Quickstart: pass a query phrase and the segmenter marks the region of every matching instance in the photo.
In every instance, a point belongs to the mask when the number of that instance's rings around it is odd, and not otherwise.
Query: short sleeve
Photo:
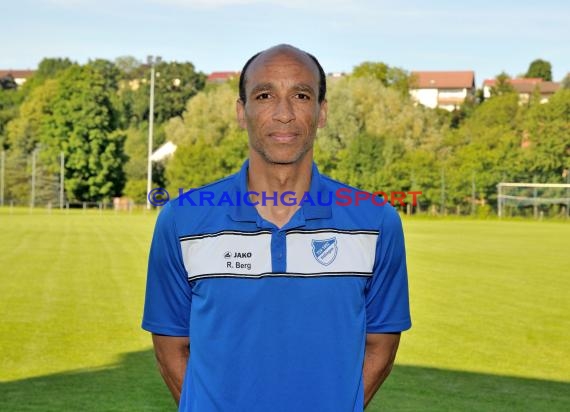
[[[366,327],[367,333],[389,333],[405,331],[411,327],[405,247],[401,220],[395,209],[387,205],[376,246],[376,255],[372,277],[369,281],[366,291]]]
[[[183,263],[180,245],[174,219],[174,209],[169,202],[159,214],[155,227],[149,255],[145,301],[143,317],[142,328],[152,333],[171,336],[189,336],[189,325],[191,301],[191,288],[187,279],[187,274]]]

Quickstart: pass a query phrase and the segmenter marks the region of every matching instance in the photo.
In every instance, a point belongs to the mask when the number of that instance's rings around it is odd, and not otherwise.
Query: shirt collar
[[[230,207],[229,214],[234,221],[253,222],[257,222],[258,213],[255,208],[240,201],[238,205]],[[242,198],[247,191],[247,176],[249,163],[249,159],[246,159],[239,172],[234,177],[234,183],[233,190],[237,192],[239,197]]]
[[[322,178],[314,161],[312,167],[312,173],[309,194],[314,203],[314,206],[308,202],[304,202],[301,207],[304,218],[308,220],[313,219],[328,218],[332,216],[332,210],[330,205],[323,205],[319,204],[319,198],[323,199],[327,199]],[[234,221],[251,222],[258,222],[259,215],[255,207],[240,202],[240,204],[229,208],[229,215]],[[234,177],[234,185],[233,190],[239,192],[240,197],[244,195],[248,190],[247,185],[247,178],[249,163],[248,158],[242,166],[240,170]],[[301,199],[302,194],[297,198]]]

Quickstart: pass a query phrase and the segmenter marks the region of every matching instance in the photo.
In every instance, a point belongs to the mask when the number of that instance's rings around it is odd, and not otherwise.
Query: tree
[[[570,89],[570,73],[568,73],[564,78],[562,81],[562,88],[567,90]]]
[[[18,86],[14,79],[14,77],[10,74],[0,78],[0,90],[6,90],[17,89]]]
[[[560,90],[551,97],[547,103],[533,105],[529,109],[524,122],[524,128],[528,135],[529,145],[524,152],[524,159],[523,178],[527,181],[537,180],[543,183],[564,183],[563,173],[570,165],[570,127],[570,90]]]
[[[441,138],[439,120],[433,111],[416,105],[408,98],[403,96],[396,90],[385,87],[379,79],[346,77],[332,85],[328,94],[329,112],[327,127],[319,132],[316,143],[316,155],[322,168],[326,173],[334,175],[335,168],[348,166],[339,166],[340,152],[350,146],[352,141],[360,136],[372,136],[386,138],[393,138],[402,143],[406,150],[417,148],[428,148],[435,150]]]
[[[159,124],[167,121],[171,118],[182,115],[186,106],[187,101],[199,91],[204,88],[206,78],[204,74],[196,72],[192,63],[162,62],[155,67],[155,86],[154,121]],[[138,126],[149,119],[150,71],[149,66],[145,66],[140,78],[132,81],[133,86],[124,87],[120,93],[126,117],[131,125]]]
[[[127,131],[126,149],[129,160],[125,167],[128,181],[125,190],[126,194],[137,201],[142,201],[146,198],[147,149],[147,139],[149,115],[150,77],[150,67],[130,56],[124,56],[116,59],[114,66],[118,71],[119,75],[118,86],[119,92],[116,106],[120,108],[119,126]],[[192,63],[178,63],[160,62],[155,68],[154,130],[153,151],[167,140],[166,128],[170,125],[169,120],[174,119],[173,124],[180,120],[189,99],[205,86],[205,75],[196,72]],[[153,163],[153,185],[162,187],[166,185],[165,167],[169,162]]]
[[[371,62],[367,61],[360,64],[353,69],[352,76],[357,78],[362,77],[367,77],[374,78],[378,80],[385,86],[387,86],[389,82],[388,76],[389,66],[382,62]]]
[[[8,148],[9,144],[7,136],[7,129],[6,131],[7,124],[17,116],[22,94],[15,89],[10,89],[4,90],[0,89],[0,150]]]
[[[126,160],[123,149],[125,135],[117,127],[118,114],[111,102],[111,95],[117,91],[108,88],[109,82],[95,66],[71,66],[58,77],[58,86],[50,107],[50,114],[42,124],[40,134],[45,156],[54,158],[62,150],[65,155],[66,190],[70,198],[81,201],[90,201],[106,199],[120,194],[126,181],[122,165]]]
[[[503,180],[514,180],[520,172],[521,136],[520,124],[524,115],[524,108],[518,105],[518,96],[513,93],[507,93],[487,100],[478,107],[471,117],[466,120],[460,128],[449,133],[445,143],[448,153],[443,164],[447,189],[446,196],[451,204],[469,206],[471,201],[472,184],[474,180],[477,192],[477,197],[487,202],[495,200],[496,190],[496,184]]]
[[[0,90],[0,146],[7,149],[12,145],[20,145],[19,156],[28,156],[38,142],[38,126],[44,112],[49,109],[48,95],[54,90],[54,83],[35,93],[34,92],[48,81],[54,79],[60,73],[73,64],[69,59],[47,58],[42,60],[33,75],[25,82],[23,86],[16,89]],[[23,109],[21,105],[27,105]]]
[[[182,114],[186,106],[188,100],[204,87],[205,81],[205,75],[196,72],[192,63],[162,62],[157,66],[156,71],[157,72],[156,85],[155,113],[157,122],[164,122],[171,118]]]
[[[336,179],[343,180],[362,189],[374,191],[378,190],[393,191],[422,190],[425,195],[420,199],[423,205],[434,200],[439,186],[437,178],[439,174],[438,158],[443,137],[443,130],[448,127],[446,123],[441,122],[435,111],[416,105],[396,89],[385,87],[380,80],[368,77],[359,78],[351,76],[342,79],[332,85],[328,94],[329,110],[327,127],[319,131],[315,144],[315,157],[321,171]]]
[[[340,165],[345,166],[337,168],[334,177],[351,185],[365,190],[372,191],[382,190],[387,192],[397,190],[401,190],[403,186],[409,186],[409,177],[407,172],[396,166],[404,156],[406,152],[403,141],[393,136],[383,136],[363,134],[355,137],[346,148],[340,154]]]
[[[121,56],[116,58],[114,64],[119,70],[122,74],[123,79],[131,80],[139,78],[141,74],[140,68],[142,67],[142,62],[134,57],[132,56]]]
[[[45,128],[51,114],[51,107],[58,88],[58,82],[54,79],[50,79],[33,90],[19,108],[17,117],[8,123],[7,128],[7,142],[10,149],[21,153],[26,156],[30,154],[38,145],[44,139],[42,135],[43,129]]]
[[[230,133],[217,145],[213,146],[201,138],[192,144],[179,147],[167,165],[166,172],[168,180],[169,193],[176,194],[181,187],[184,191],[215,181],[238,171],[246,158],[248,150],[247,137],[243,133]]]
[[[495,84],[491,88],[491,96],[498,96],[511,93],[515,91],[510,81],[511,77],[504,71],[495,77]]]
[[[137,202],[145,202],[147,187],[147,159],[148,153],[147,132],[146,128],[141,128],[137,129],[133,127],[126,131],[125,152],[128,160],[124,166],[125,173],[127,182],[124,191],[125,195]]]
[[[17,202],[27,202],[29,194],[29,182],[31,171],[31,164],[32,153],[39,147],[42,140],[42,131],[49,119],[53,98],[57,91],[57,83],[56,79],[50,79],[32,90],[5,127],[7,155],[6,185],[7,189],[7,197]],[[46,167],[47,159],[36,157],[37,163],[37,176],[48,179],[51,174]],[[45,186],[38,184],[37,190]]]
[[[536,59],[530,63],[528,70],[524,77],[529,78],[541,78],[546,81],[552,81],[552,68],[551,63],[545,60],[540,59]]]
[[[384,86],[393,88],[400,91],[403,95],[407,96],[413,79],[409,73],[402,69],[395,67],[391,67],[382,62],[364,62],[353,69],[352,76],[356,78],[370,78],[379,80]]]
[[[23,98],[23,94],[19,89],[12,75],[8,74],[7,76],[0,78],[0,150],[8,148],[8,143],[6,127],[9,122],[17,116],[18,108],[21,103]]]
[[[520,138],[518,132],[505,126],[497,126],[485,130],[483,129],[478,132],[465,130],[461,133],[473,133],[469,139],[469,143],[456,148],[445,164],[446,176],[446,185],[448,189],[446,196],[452,204],[468,206],[471,202],[472,183],[476,183],[476,197],[487,202],[495,202],[496,188],[497,183],[503,180],[513,180],[518,170],[518,159],[520,155]]]
[[[246,133],[240,129],[236,119],[235,110],[235,104],[237,92],[235,85],[226,83],[211,88],[198,94],[189,101],[182,117],[172,118],[165,128],[167,139],[177,144],[178,148],[173,157],[166,165],[166,174],[170,189],[177,193],[178,188],[194,188],[223,177],[238,170],[247,156],[248,145]]]
[[[69,58],[44,58],[39,64],[37,69],[31,77],[26,81],[22,87],[23,94],[27,96],[32,90],[42,84],[48,79],[53,79],[59,74],[74,64]]]
[[[117,91],[118,87],[119,80],[122,74],[119,68],[112,62],[108,60],[104,59],[95,59],[89,61],[84,67],[89,68],[99,73],[105,82],[103,87],[108,91]]]

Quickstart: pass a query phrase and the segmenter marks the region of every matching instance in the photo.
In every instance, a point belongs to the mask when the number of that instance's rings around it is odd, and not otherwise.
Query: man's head
[[[256,157],[267,163],[276,164],[293,164],[305,158],[308,153],[312,158],[312,150],[317,128],[324,126],[326,121],[327,104],[325,99],[326,83],[324,72],[316,59],[307,53],[289,45],[279,45],[257,54],[247,62],[240,76],[240,97],[237,103],[237,113],[240,126],[248,130],[250,145],[250,158]]]
[[[319,80],[318,99],[319,103],[323,102],[326,98],[326,92],[327,88],[326,83],[326,75],[320,63],[315,56],[311,54],[289,45],[279,45],[270,49],[256,53],[247,61],[240,72],[239,83],[239,98],[245,103],[247,98],[245,90],[245,86],[247,79],[247,71],[252,62],[261,54],[270,50],[280,48],[290,48],[306,54],[314,63],[319,73]]]

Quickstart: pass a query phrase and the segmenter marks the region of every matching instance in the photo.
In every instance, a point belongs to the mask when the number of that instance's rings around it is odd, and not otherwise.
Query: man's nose
[[[273,119],[279,121],[283,123],[288,123],[293,120],[295,120],[295,115],[293,106],[289,99],[283,98],[284,99],[279,99],[276,103],[274,112]]]

